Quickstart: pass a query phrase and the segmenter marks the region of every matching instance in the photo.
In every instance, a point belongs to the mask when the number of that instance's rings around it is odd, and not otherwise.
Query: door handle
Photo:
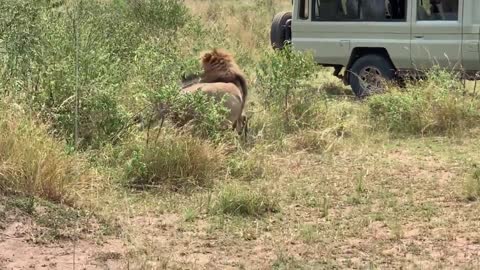
[[[414,38],[421,39],[425,37],[422,35],[417,35],[413,37],[416,37]]]
[[[350,44],[350,40],[340,40],[340,46],[343,47],[349,48]]]

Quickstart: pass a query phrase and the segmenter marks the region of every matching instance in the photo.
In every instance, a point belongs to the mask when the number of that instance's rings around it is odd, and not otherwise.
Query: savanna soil
[[[384,269],[476,269],[480,263],[479,203],[466,201],[463,195],[466,166],[473,160],[478,160],[478,142],[473,139],[461,140],[441,138],[421,139],[387,140],[375,144],[347,145],[330,153],[316,154],[303,151],[265,156],[269,177],[265,180],[256,180],[249,183],[255,190],[266,190],[280,200],[280,211],[260,218],[210,215],[204,211],[212,191],[199,191],[192,195],[171,194],[160,199],[154,194],[140,195],[134,198],[122,198],[118,206],[135,200],[136,208],[119,210],[118,220],[122,233],[115,235],[98,235],[98,223],[90,221],[78,225],[77,231],[66,235],[77,240],[59,238],[51,243],[38,243],[47,229],[37,225],[31,218],[17,209],[4,211],[5,220],[1,222],[0,261],[4,269],[64,269],[73,267],[74,258],[77,269],[203,269],[284,269],[363,268],[370,267]]]

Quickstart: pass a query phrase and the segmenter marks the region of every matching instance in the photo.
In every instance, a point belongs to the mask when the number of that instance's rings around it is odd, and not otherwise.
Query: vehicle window
[[[407,0],[313,0],[313,19],[319,21],[406,21]]]
[[[309,19],[309,4],[310,0],[301,0],[300,3],[299,14],[299,18],[304,20]]]
[[[454,21],[458,20],[459,0],[418,0],[417,11],[418,9],[417,16],[417,20],[431,20],[450,21]]]

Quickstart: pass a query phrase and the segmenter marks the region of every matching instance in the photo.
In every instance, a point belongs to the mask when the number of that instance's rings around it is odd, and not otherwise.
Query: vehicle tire
[[[350,70],[349,79],[350,84],[353,91],[357,97],[362,98],[377,93],[383,92],[385,88],[385,82],[394,79],[395,75],[395,69],[388,59],[382,56],[372,54],[370,55],[366,55],[361,57],[355,61]]]
[[[292,19],[292,13],[290,12],[280,12],[275,15],[272,21],[270,34],[271,44],[274,49],[282,49],[286,40],[287,34],[286,36],[286,31],[285,26],[288,20]]]

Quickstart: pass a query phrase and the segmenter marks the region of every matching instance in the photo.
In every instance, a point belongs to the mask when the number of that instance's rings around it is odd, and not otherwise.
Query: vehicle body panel
[[[375,47],[384,48],[390,53],[391,57],[396,59],[396,64],[400,68],[411,68],[410,53],[410,24],[403,22],[399,23],[377,22],[329,22],[301,21],[292,21],[292,35],[293,45],[296,49],[313,51],[316,61],[326,64],[346,66],[353,49],[357,47]]]

